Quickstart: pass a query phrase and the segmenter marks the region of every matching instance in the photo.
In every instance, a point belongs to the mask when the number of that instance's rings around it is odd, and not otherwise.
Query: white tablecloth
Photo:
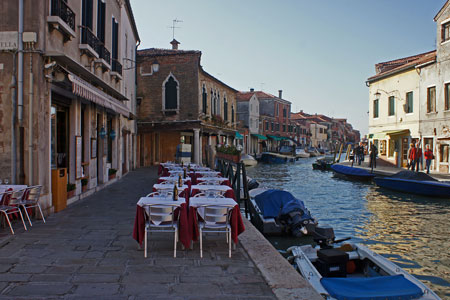
[[[180,197],[177,201],[173,201],[172,196],[168,196],[170,197],[141,197],[137,203],[137,205],[143,207],[141,206],[152,204],[163,204],[168,205],[166,204],[172,205],[179,206],[183,203],[185,203],[185,199]]]
[[[173,191],[174,185],[175,184],[154,184],[153,187],[155,189],[158,191],[162,190],[169,191],[169,192]],[[177,183],[178,194],[181,194],[184,190],[188,189],[188,185],[183,184],[182,187],[179,187]]]
[[[192,185],[191,187],[191,191],[195,189],[202,191],[214,190],[217,191],[225,192],[229,190],[232,190],[232,188],[226,185]]]
[[[203,197],[191,197],[189,201],[189,206],[195,207],[197,208],[197,212],[203,219],[204,217],[204,208],[200,206],[207,205],[226,205],[232,207],[233,207],[237,204],[235,200],[231,198],[225,198]]]
[[[164,177],[159,177],[160,180],[164,180],[165,181],[174,183],[177,182],[178,184],[178,178],[180,177],[176,176],[172,176],[168,177],[166,176],[162,176]],[[192,179],[189,177],[185,178],[182,178],[183,183],[187,182],[185,181],[189,181]]]
[[[28,187],[27,185],[0,185],[0,193],[2,193],[11,188],[15,191],[18,190],[24,189]]]
[[[196,179],[199,181],[203,181],[219,183],[223,182],[227,180],[228,180],[228,178],[220,177],[200,177]]]

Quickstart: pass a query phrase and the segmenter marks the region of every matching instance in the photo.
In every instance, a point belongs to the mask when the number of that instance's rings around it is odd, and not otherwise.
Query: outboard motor
[[[259,183],[254,179],[253,179],[249,181],[247,187],[248,185],[248,190],[251,190],[259,187]]]
[[[333,228],[329,227],[325,227],[309,226],[308,224],[307,229],[308,233],[313,236],[313,239],[320,247],[322,249],[332,248],[332,244],[338,243],[351,239],[351,237],[343,238],[345,239],[335,240],[335,236]]]
[[[288,213],[288,214],[280,216],[279,220],[286,224],[294,237],[301,237],[308,234],[308,230],[306,228],[307,225],[315,226],[316,223],[314,221],[311,217],[309,213],[305,213],[305,211],[301,210],[296,210]]]

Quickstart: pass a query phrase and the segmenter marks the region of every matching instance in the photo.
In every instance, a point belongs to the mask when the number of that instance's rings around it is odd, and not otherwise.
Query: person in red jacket
[[[407,155],[409,160],[409,164],[408,169],[410,168],[413,172],[414,171],[417,158],[417,154],[416,149],[414,143],[411,143],[410,146],[409,150],[408,148],[408,153]]]
[[[419,170],[423,171],[423,157],[422,148],[419,140],[419,142],[416,143],[416,172],[420,171]],[[419,165],[420,163],[420,167],[419,169]]]
[[[429,144],[427,144],[426,147],[426,152],[425,150],[424,155],[426,163],[426,173],[429,174],[430,164],[431,166],[431,160],[434,159],[434,156]]]

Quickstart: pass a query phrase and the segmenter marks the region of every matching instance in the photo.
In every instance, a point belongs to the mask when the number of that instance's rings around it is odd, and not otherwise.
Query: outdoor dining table
[[[163,176],[158,178],[158,183],[167,182],[171,182],[172,184],[176,182],[177,183],[178,183],[179,177],[177,176]],[[184,184],[189,185],[190,181],[191,183],[191,178],[189,177],[185,178],[182,178],[183,185]]]
[[[204,205],[226,205],[233,206],[230,223],[231,229],[232,238],[235,244],[237,244],[237,238],[239,234],[245,231],[245,227],[243,223],[242,218],[240,211],[239,206],[233,198],[226,198],[204,197],[194,197],[190,198],[189,207],[189,212],[188,216],[191,233],[190,233],[193,241],[197,241],[199,237],[199,234],[197,218],[197,213],[202,217],[203,212],[200,207]]]
[[[235,197],[234,190],[230,187],[227,185],[223,185],[220,184],[216,185],[192,185],[191,188],[191,197],[200,192],[204,192],[206,193],[209,191],[218,191],[223,192],[225,197],[235,199]]]
[[[197,179],[197,183],[204,182],[211,182],[215,184],[219,184],[226,185],[230,186],[230,182],[229,182],[228,178],[220,177],[198,177]]]
[[[191,242],[192,238],[192,232],[188,217],[188,208],[184,198],[180,198],[176,201],[173,200],[171,196],[161,197],[160,195],[155,197],[141,197],[137,203],[135,219],[134,222],[133,237],[141,246],[144,240],[145,230],[145,219],[144,215],[145,211],[143,206],[147,204],[174,204],[179,206],[174,213],[179,214],[179,238],[182,243],[186,248],[190,247]]]
[[[12,189],[14,191],[24,189],[28,187],[27,185],[0,185],[0,193],[3,193],[7,191],[8,190]]]

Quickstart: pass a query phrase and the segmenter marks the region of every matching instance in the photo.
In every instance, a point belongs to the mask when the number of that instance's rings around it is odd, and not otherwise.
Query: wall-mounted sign
[[[5,31],[7,32],[0,32],[0,51],[3,50],[16,50],[18,47],[18,32],[10,31],[11,32]]]

